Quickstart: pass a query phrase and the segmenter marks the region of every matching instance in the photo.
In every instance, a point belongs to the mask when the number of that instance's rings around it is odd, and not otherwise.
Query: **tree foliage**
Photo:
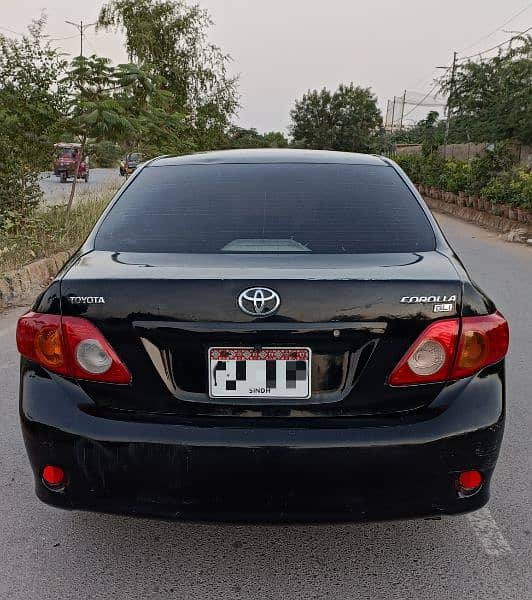
[[[470,61],[458,64],[453,82],[449,70],[440,82],[441,91],[449,95],[448,101],[451,114],[451,134],[450,141],[456,142],[479,141],[498,141],[508,139],[518,140],[524,143],[532,143],[532,36],[526,36],[514,40],[512,48],[500,51],[497,56],[480,62]]]
[[[254,128],[247,129],[234,126],[230,130],[227,136],[227,140],[223,147],[234,149],[265,148],[288,148],[288,141],[283,133],[274,131],[261,134]]]
[[[395,159],[415,183],[455,193],[463,192],[467,195],[478,196],[489,200],[497,204],[506,204],[532,211],[532,174],[525,167],[516,165],[511,146],[506,142],[500,142],[495,144],[482,155],[475,157],[470,163],[454,160],[446,160],[437,153],[427,154],[399,154]]]
[[[324,149],[348,151],[366,151],[370,149],[372,136],[376,133],[382,122],[381,114],[377,106],[377,101],[370,89],[351,85],[341,84],[337,90],[332,92],[327,89],[308,91],[301,99],[296,101],[295,106],[291,112],[291,122],[290,132],[295,146],[313,149]]]
[[[229,57],[216,46],[208,42],[207,30],[211,23],[208,12],[196,5],[190,6],[181,0],[110,0],[102,7],[99,18],[99,27],[120,29],[125,33],[127,50],[131,61],[136,62],[147,72],[157,74],[164,83],[162,88],[171,94],[171,106],[175,112],[186,114],[190,137],[197,149],[207,149],[219,146],[225,136],[226,130],[238,105],[236,81],[226,73]]]
[[[9,137],[0,133],[0,230],[8,230],[21,227],[27,218],[37,206],[42,196],[38,183],[38,174],[29,162],[25,153],[18,147],[14,145]],[[0,255],[3,249],[0,248]]]
[[[14,223],[22,222],[38,203],[41,196],[37,180],[39,171],[50,167],[52,143],[60,128],[60,116],[64,106],[65,88],[58,82],[64,69],[66,62],[60,53],[50,45],[44,34],[45,18],[41,17],[30,25],[28,34],[17,40],[0,35],[0,228],[12,227]]]
[[[121,142],[126,149],[138,148],[142,140],[157,140],[159,151],[166,144],[175,148],[179,145],[179,132],[182,121],[182,116],[174,112],[168,113],[165,109],[165,104],[168,100],[167,93],[158,89],[159,77],[149,75],[133,64],[121,64],[114,67],[108,58],[93,55],[89,57],[78,56],[74,58],[63,81],[69,89],[68,106],[63,123],[65,131],[77,137],[81,145],[79,160],[83,156],[87,141],[99,142],[110,140]],[[68,206],[71,207],[76,185],[75,176]],[[142,147],[146,150],[146,141]]]
[[[92,143],[88,146],[87,151],[90,157],[90,161],[91,167],[110,168],[118,166],[120,158],[123,156],[124,152],[122,148],[117,143],[107,140],[103,140],[103,141]]]
[[[58,131],[59,119],[64,106],[66,91],[65,86],[58,83],[63,73],[67,63],[59,51],[51,46],[44,34],[46,19],[42,16],[30,25],[28,34],[18,40],[0,36],[0,131],[23,149],[26,155],[31,156],[31,161],[43,167],[49,165],[51,141]]]

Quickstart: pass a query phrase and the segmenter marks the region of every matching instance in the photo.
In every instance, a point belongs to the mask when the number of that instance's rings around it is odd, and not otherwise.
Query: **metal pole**
[[[394,120],[395,108],[395,104],[396,98],[394,94],[393,101],[392,111],[391,126],[391,131],[393,134],[394,126]]]
[[[457,54],[456,50],[453,54],[453,60],[451,74],[451,79],[448,98],[447,103],[447,114],[445,132],[444,137],[443,158],[446,159],[447,153],[447,148],[449,135],[451,115],[451,100],[454,89]]]
[[[83,56],[83,39],[85,31],[88,28],[96,25],[96,23],[92,23],[85,25],[84,25],[83,21],[80,21],[80,24],[69,21],[65,21],[65,23],[69,24],[77,28],[80,33],[80,56]]]
[[[405,88],[402,100],[401,114],[400,121],[400,126],[399,128],[401,132],[402,130],[403,124],[404,110],[406,99],[406,90]]]

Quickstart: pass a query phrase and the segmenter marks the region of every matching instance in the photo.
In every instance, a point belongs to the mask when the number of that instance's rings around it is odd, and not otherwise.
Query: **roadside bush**
[[[107,205],[112,196],[112,192],[102,195],[95,195],[78,203],[68,214],[64,205],[44,208],[35,212],[30,216],[13,226],[4,230],[0,229],[0,272],[5,272],[22,266],[36,259],[48,256],[60,251],[70,251],[80,246]]]
[[[123,152],[117,144],[109,141],[103,141],[89,146],[88,150],[88,154],[90,158],[90,166],[93,167],[110,168],[117,167]]]
[[[511,170],[515,160],[509,145],[505,142],[495,144],[493,150],[487,150],[483,155],[475,157],[471,162],[471,177],[467,186],[464,191],[469,194],[476,195],[481,195],[482,189],[488,185],[491,179],[498,176],[507,171]]]
[[[475,158],[471,163],[453,160],[443,160],[437,153],[429,156],[417,155],[399,155],[395,157],[396,162],[405,170],[414,183],[455,193],[464,192],[468,195],[479,196],[495,203],[510,205],[532,211],[532,174],[526,168],[514,166],[514,158],[510,146],[506,143],[499,143],[483,155]]]
[[[470,184],[472,173],[471,165],[468,163],[454,160],[445,161],[444,170],[442,177],[442,189],[456,194],[467,189]]]
[[[38,173],[30,169],[25,158],[25,152],[14,146],[5,136],[0,136],[0,231],[11,229],[16,224],[23,223],[35,210],[41,200],[42,194],[38,184]]]
[[[519,199],[513,186],[515,177],[514,172],[505,172],[491,179],[480,191],[480,196],[495,203],[502,204],[516,205],[519,203]]]
[[[421,169],[422,183],[430,187],[443,188],[445,179],[446,163],[438,154],[433,154],[426,156],[422,164]]]
[[[532,173],[524,169],[518,169],[511,185],[512,191],[514,195],[514,204],[532,212]]]
[[[394,156],[394,159],[397,163],[408,175],[415,184],[423,183],[422,168],[424,157],[417,154],[402,154]]]

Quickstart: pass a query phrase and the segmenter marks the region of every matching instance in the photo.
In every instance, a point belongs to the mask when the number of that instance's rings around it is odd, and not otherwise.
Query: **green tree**
[[[261,135],[255,128],[246,129],[234,126],[228,132],[227,140],[223,147],[235,149],[262,148],[284,148],[288,147],[288,139],[280,132],[269,132]]]
[[[123,150],[117,143],[106,140],[92,144],[88,144],[87,151],[91,159],[91,166],[95,166],[103,168],[112,168],[118,166],[119,160],[123,154]]]
[[[121,79],[121,85],[114,95],[115,100],[119,101],[130,119],[135,123],[135,127],[124,132],[121,141],[124,152],[139,151],[146,156],[153,156],[163,154],[178,154],[194,151],[194,141],[190,136],[186,120],[182,114],[175,112],[172,94],[164,89],[164,79],[157,75],[143,71],[139,67],[130,64]]]
[[[445,124],[439,120],[439,113],[436,111],[430,111],[426,117],[418,122],[415,127],[414,135],[417,135],[422,145],[422,151],[425,156],[427,156],[437,152],[439,145],[443,143],[444,137],[444,132]]]
[[[0,35],[0,132],[11,140],[13,144],[19,146],[34,166],[49,169],[54,137],[59,134],[59,123],[66,96],[66,87],[57,81],[61,79],[67,63],[61,53],[50,45],[44,34],[45,17],[41,16],[28,27],[29,33],[20,40],[11,39]]]
[[[314,149],[326,149],[348,151],[354,152],[359,151],[365,152],[370,150],[372,137],[376,134],[382,122],[381,114],[377,106],[376,98],[369,88],[363,88],[358,86],[341,84],[337,90],[333,92],[326,89],[309,91],[297,102],[291,112],[291,125],[290,130],[295,146]]]
[[[23,228],[27,218],[39,204],[42,194],[38,184],[39,171],[50,168],[54,139],[59,133],[59,120],[65,97],[65,87],[57,84],[66,63],[60,53],[48,43],[43,32],[47,20],[42,16],[29,26],[28,34],[17,40],[0,35],[0,229]]]
[[[0,229],[5,230],[23,227],[26,219],[38,205],[42,196],[38,183],[38,173],[28,161],[26,155],[21,148],[16,146],[10,138],[0,133]]]
[[[264,133],[263,136],[268,148],[287,148],[289,144],[287,137],[281,132],[275,131]]]
[[[515,139],[525,143],[532,143],[532,36],[524,36],[514,40],[511,49],[501,50],[496,57],[479,61],[469,60],[458,64],[453,81],[449,70],[440,81],[441,91],[448,94],[448,103],[451,116],[451,128],[450,141],[456,142],[479,141],[501,141],[507,139]]]
[[[187,115],[188,135],[197,150],[209,149],[219,147],[224,141],[228,127],[238,105],[238,98],[235,79],[229,76],[227,72],[229,57],[216,46],[208,42],[207,30],[211,23],[208,13],[197,5],[189,6],[182,0],[111,0],[102,6],[99,18],[99,27],[107,29],[113,28],[125,31],[126,47],[131,61],[137,62],[144,71],[160,76],[164,82],[163,89],[171,93],[171,105],[174,112]]]
[[[68,204],[68,211],[72,204],[75,192],[80,161],[85,153],[87,142],[112,141],[127,146],[136,145],[145,136],[159,135],[162,140],[168,141],[169,137],[177,143],[178,127],[181,121],[180,115],[174,113],[166,115],[161,97],[153,80],[134,64],[123,64],[113,67],[109,59],[93,55],[89,57],[81,56],[74,58],[64,80],[68,86],[70,91],[67,110],[62,123],[65,131],[77,137],[81,145]]]
[[[38,185],[39,171],[50,169],[54,138],[59,135],[59,121],[64,104],[66,89],[58,82],[66,64],[63,57],[46,39],[44,33],[45,19],[42,15],[29,26],[28,34],[17,40],[0,35],[0,228],[22,226],[24,220],[38,205],[42,195]]]

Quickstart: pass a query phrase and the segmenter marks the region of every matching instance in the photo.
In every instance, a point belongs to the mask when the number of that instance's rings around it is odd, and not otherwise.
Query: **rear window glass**
[[[144,169],[120,197],[100,227],[95,240],[95,249],[128,252],[213,253],[268,252],[367,253],[428,251],[434,249],[435,239],[430,223],[413,195],[392,167],[382,166],[323,164],[220,164],[149,167]]]

